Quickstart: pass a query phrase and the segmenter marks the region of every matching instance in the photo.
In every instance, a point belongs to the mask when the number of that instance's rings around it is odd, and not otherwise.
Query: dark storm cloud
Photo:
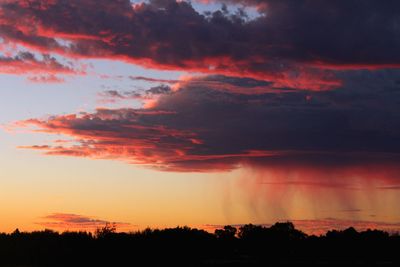
[[[400,5],[398,1],[354,0],[325,0],[321,1],[293,0],[280,1],[274,0],[250,2],[264,4],[266,8],[265,14],[249,21],[243,13],[230,14],[223,10],[218,10],[207,15],[198,13],[188,2],[169,0],[158,1],[154,0],[144,3],[132,5],[129,0],[108,1],[104,0],[56,0],[48,1],[28,0],[22,1],[2,0],[1,5],[0,35],[6,41],[16,42],[43,51],[51,51],[73,56],[110,58],[126,60],[149,67],[194,70],[205,72],[254,77],[271,80],[281,85],[313,90],[334,88],[341,84],[328,69],[399,67],[400,55],[399,19]]]
[[[234,93],[228,90],[214,89],[210,83],[200,83],[194,78],[194,85],[187,81],[176,91],[161,95],[152,107],[139,109],[101,109],[94,113],[74,115],[53,116],[46,120],[32,119],[18,123],[23,126],[33,125],[48,133],[61,133],[75,138],[78,144],[68,147],[52,146],[41,149],[52,155],[70,155],[97,158],[114,158],[133,163],[144,164],[154,168],[176,171],[196,171],[227,170],[248,164],[259,167],[285,163],[287,167],[292,164],[339,165],[397,164],[400,156],[400,115],[396,111],[400,102],[400,87],[398,80],[399,71],[383,70],[374,72],[366,71],[347,72],[342,74],[345,82],[343,88],[322,92],[315,92],[294,90],[270,92],[259,94]],[[229,89],[235,80],[245,88],[263,81],[223,77],[219,77],[221,84],[225,83]],[[209,80],[214,81],[218,78],[213,76]],[[352,85],[358,79],[357,86]]]

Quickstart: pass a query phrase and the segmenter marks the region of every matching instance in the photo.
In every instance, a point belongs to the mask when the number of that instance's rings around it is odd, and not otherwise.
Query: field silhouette
[[[115,228],[109,224],[93,232],[66,232],[60,233],[50,230],[30,232],[21,232],[17,230],[9,234],[0,234],[0,266],[153,266],[303,266],[338,266],[342,265],[359,266],[400,266],[400,235],[377,230],[369,230],[358,233],[353,227],[342,231],[332,230],[321,236],[310,236],[296,229],[291,222],[284,222],[267,227],[248,224],[237,228],[230,226],[215,230],[214,235],[203,230],[181,227],[158,230],[147,229],[142,231],[127,233],[117,233]]]

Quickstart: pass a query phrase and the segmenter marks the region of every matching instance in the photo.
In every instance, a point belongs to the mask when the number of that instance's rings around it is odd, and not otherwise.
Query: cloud
[[[217,91],[239,94],[256,95],[261,95],[267,93],[277,93],[280,91],[284,92],[285,91],[291,90],[294,88],[278,88],[274,87],[274,83],[262,80],[258,80],[250,78],[244,78],[232,77],[220,75],[208,75],[206,76],[191,76],[183,77],[175,84],[172,87],[173,90],[179,90],[180,88],[184,88],[188,89],[193,88],[212,88],[212,90]]]
[[[154,83],[161,83],[174,84],[178,82],[179,82],[179,80],[161,79],[147,77],[141,76],[130,76],[128,77],[132,80],[137,80],[149,82]]]
[[[28,81],[35,83],[64,83],[65,81],[65,79],[51,74],[52,75],[42,76],[34,76],[28,77]]]
[[[107,91],[100,92],[99,95],[102,98],[111,102],[122,99],[139,99],[141,98],[141,94],[135,91],[131,91],[127,92],[126,91],[122,92],[120,92],[116,90],[105,90]]]
[[[144,92],[147,94],[154,95],[161,95],[170,94],[172,91],[170,87],[165,85],[160,85],[158,86],[152,87]]]
[[[8,56],[0,55],[0,73],[19,75],[24,74],[29,74],[42,75],[39,77],[28,79],[34,82],[56,81],[61,81],[60,78],[56,78],[55,74],[71,75],[76,74],[85,74],[85,71],[82,69],[80,70],[76,68],[71,64],[64,64],[60,63],[57,59],[47,54],[42,54],[40,59],[32,53],[28,52],[19,52],[14,56]]]
[[[200,83],[198,79],[186,81],[175,92],[167,87],[152,89],[147,93],[161,93],[152,105],[137,109],[99,109],[92,113],[86,113],[52,116],[46,119],[31,119],[18,122],[18,127],[33,127],[38,131],[53,134],[62,134],[73,138],[77,141],[69,146],[51,146],[44,150],[47,155],[65,155],[95,158],[117,159],[158,169],[170,171],[225,171],[248,165],[259,168],[279,166],[298,167],[304,165],[325,166],[321,172],[343,166],[345,173],[354,167],[381,166],[376,170],[388,169],[393,176],[397,173],[400,153],[400,117],[396,115],[400,98],[396,71],[382,71],[376,72],[363,71],[342,75],[346,84],[342,88],[331,91],[315,92],[292,90],[271,90],[254,94],[238,93],[231,87],[241,87],[244,92],[260,85],[269,87],[264,81],[220,76],[203,77]],[[117,92],[108,92],[115,97],[126,97]],[[221,90],[224,83],[228,89]]]
[[[270,186],[282,186],[286,187],[290,186],[301,187],[311,187],[332,188],[336,188],[352,190],[357,190],[357,188],[353,187],[355,186],[348,183],[339,182],[333,181],[299,181],[295,180],[297,181],[282,181],[276,182],[278,181],[272,182],[263,182],[259,183],[262,184]],[[349,211],[355,211],[353,210],[346,210]],[[303,174],[302,177],[304,176]]]
[[[263,14],[267,12],[269,6],[268,3],[273,1],[269,0],[195,0],[196,2],[204,4],[215,3],[221,3],[227,5],[238,5],[242,8],[251,6],[252,7],[256,7],[257,11]]]
[[[254,3],[265,5],[267,12],[263,15],[248,21],[246,15],[240,12],[233,14],[220,10],[205,14],[198,13],[188,2],[171,0],[161,1],[154,0],[133,5],[129,0],[108,1],[104,0],[86,0],[20,1],[2,0],[0,7],[1,18],[0,25],[0,36],[7,42],[15,43],[46,53],[51,52],[77,58],[108,58],[126,61],[152,68],[197,71],[212,74],[257,78],[274,82],[277,86],[316,90],[332,89],[341,85],[341,81],[335,77],[335,70],[350,69],[367,69],[398,68],[400,62],[399,43],[397,36],[399,20],[397,15],[400,8],[398,1],[386,1],[385,6],[373,0],[359,1],[330,0],[318,1],[294,0],[280,1],[250,1]]]
[[[128,91],[108,90],[102,92],[97,95],[101,98],[101,103],[114,103],[123,100],[139,100],[144,103],[150,101],[154,104],[160,96],[171,94],[175,91],[179,90],[183,88],[187,90],[191,88],[210,88],[217,91],[251,95],[261,95],[267,93],[287,92],[293,89],[281,88],[274,88],[272,83],[270,82],[246,78],[229,77],[220,75],[212,75],[210,76],[185,76],[180,78],[180,80],[174,80],[173,86],[162,84],[145,89],[140,89]],[[165,80],[156,80],[161,82]],[[169,83],[170,79],[166,81]]]
[[[35,223],[38,225],[48,228],[66,230],[80,230],[93,231],[98,228],[102,228],[107,224],[114,224],[118,230],[127,229],[133,226],[129,223],[117,222],[112,222],[104,220],[92,218],[85,216],[76,214],[62,213],[54,213],[41,218],[45,221]]]
[[[400,185],[390,185],[388,186],[384,186],[378,187],[378,189],[383,190],[400,190]]]
[[[144,106],[148,107],[152,105],[157,101],[159,97],[172,93],[171,87],[161,84],[162,85],[155,86],[148,89],[140,90],[127,91],[107,90],[99,93],[98,95],[100,99],[99,103],[115,103],[119,101],[132,100],[137,100],[142,102]]]

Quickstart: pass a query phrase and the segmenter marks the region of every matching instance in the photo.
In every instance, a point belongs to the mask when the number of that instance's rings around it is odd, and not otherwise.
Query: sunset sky
[[[114,221],[120,231],[127,231],[153,227],[161,228],[182,225],[211,229],[227,224],[238,225],[246,223],[269,224],[279,220],[292,220],[305,231],[316,233],[326,229],[353,226],[363,229],[373,227],[400,231],[400,2],[396,0],[200,0],[186,1],[164,0],[0,0],[0,232],[9,232],[17,228],[28,231],[47,228],[58,230],[92,230]]]

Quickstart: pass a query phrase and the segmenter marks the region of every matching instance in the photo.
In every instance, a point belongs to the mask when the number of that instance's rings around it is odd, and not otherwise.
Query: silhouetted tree
[[[224,226],[224,228],[222,229],[216,229],[215,232],[215,236],[220,239],[222,239],[231,240],[235,238],[237,231],[238,230],[234,227],[227,225],[229,226]]]
[[[111,223],[106,223],[104,227],[98,228],[95,231],[95,237],[98,238],[103,238],[115,233],[116,231],[116,225],[115,223],[109,224]]]
[[[127,266],[131,265],[142,266],[221,266],[262,266],[275,265],[296,266],[300,265],[315,266],[322,264],[326,266],[336,266],[346,264],[361,266],[381,265],[390,266],[400,266],[398,251],[400,244],[400,235],[390,235],[385,232],[377,230],[370,230],[359,232],[353,228],[349,228],[342,231],[330,231],[321,236],[308,236],[295,228],[291,222],[281,222],[268,227],[250,224],[241,226],[238,230],[231,226],[226,226],[212,234],[205,231],[186,227],[180,227],[164,229],[150,229],[129,233],[117,233],[115,225],[107,224],[103,227],[96,230],[94,234],[87,232],[66,232],[60,233],[50,230],[36,231],[28,233],[17,230],[10,234],[0,233],[0,266],[14,267],[19,266],[97,266]]]

